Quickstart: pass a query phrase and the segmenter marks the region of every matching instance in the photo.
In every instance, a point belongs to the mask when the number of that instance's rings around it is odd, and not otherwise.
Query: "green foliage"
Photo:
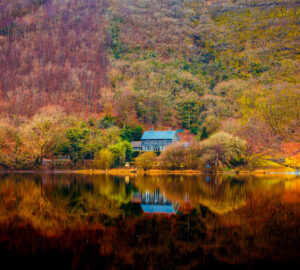
[[[202,129],[201,136],[200,135],[201,140],[203,140],[207,138],[208,138],[208,133],[206,128],[205,125]]]
[[[70,156],[71,159],[76,163],[77,159],[82,158],[82,153],[81,153],[84,143],[83,141],[82,143],[82,139],[85,139],[86,132],[84,132],[79,129],[70,129],[66,131],[66,141],[60,144],[57,149],[58,153],[62,153],[61,154]]]
[[[88,121],[88,125],[91,127],[95,127],[96,126],[96,122],[94,118],[89,118]]]
[[[57,153],[69,156],[72,161],[76,164],[77,161],[81,159],[93,159],[96,152],[98,152],[101,146],[97,137],[101,135],[97,132],[90,130],[86,128],[71,128],[66,131],[65,139],[57,148]]]
[[[270,68],[259,63],[251,63],[250,69],[249,71],[252,75],[256,76],[260,76],[263,72],[268,71]]]
[[[198,134],[199,130],[198,126],[192,126],[190,130],[192,134],[193,133],[194,135]]]
[[[125,149],[126,147],[125,156],[125,161],[130,162],[132,159],[132,147],[130,143],[125,141],[124,140]]]
[[[137,156],[141,153],[138,151],[133,151],[132,154],[132,159],[135,159],[137,157],[139,157]]]
[[[116,125],[117,121],[116,117],[105,115],[102,119],[98,120],[96,124],[97,127],[102,129],[106,129]]]
[[[200,115],[204,108],[200,101],[193,95],[188,95],[190,96],[185,97],[179,101],[178,102],[178,114],[179,112],[181,126],[186,129],[191,129],[195,130],[196,125],[197,126],[200,119]]]
[[[114,15],[110,27],[108,28],[106,34],[107,32],[106,43],[107,47],[111,49],[113,54],[116,59],[119,59],[122,53],[125,52],[125,48],[121,41],[120,36],[120,24],[122,20],[116,15]]]
[[[113,165],[114,159],[114,154],[110,151],[107,149],[101,149],[95,156],[95,158],[93,163],[95,168],[103,169],[105,170],[109,169]]]
[[[108,147],[109,151],[112,152],[112,153],[114,157],[113,167],[119,167],[124,165],[126,161],[131,161],[132,148],[130,143],[126,141],[122,141],[118,143],[110,146]]]
[[[143,132],[143,128],[140,126],[127,126],[126,128],[122,129],[120,136],[123,140],[132,141],[137,141],[141,140],[141,139]]]

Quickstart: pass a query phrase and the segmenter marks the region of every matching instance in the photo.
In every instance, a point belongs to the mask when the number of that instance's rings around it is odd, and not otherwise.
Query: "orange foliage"
[[[298,154],[300,159],[300,143],[294,142],[288,142],[290,143],[286,143],[282,144],[281,148],[284,154],[288,156],[292,156],[297,155],[298,157]]]

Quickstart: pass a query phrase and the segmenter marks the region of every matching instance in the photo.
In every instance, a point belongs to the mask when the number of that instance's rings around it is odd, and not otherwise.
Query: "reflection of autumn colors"
[[[180,203],[182,205],[187,204],[187,203],[194,207],[199,204],[204,205],[214,212],[221,214],[245,206],[247,202],[247,198],[250,194],[257,195],[263,199],[266,196],[271,196],[278,192],[283,196],[286,193],[285,186],[293,185],[292,182],[285,179],[281,179],[278,176],[258,178],[253,176],[245,176],[215,175],[204,175],[200,176],[154,176],[149,176],[137,177],[135,180],[135,184],[141,192],[145,192],[146,190],[154,192],[157,188],[171,201]],[[292,192],[299,194],[300,190],[292,188]]]
[[[73,175],[66,177],[62,175],[28,175],[10,175],[1,177],[0,188],[0,194],[1,198],[0,211],[1,219],[9,218],[16,215],[23,219],[30,221],[34,227],[39,229],[48,234],[59,231],[65,226],[78,225],[85,221],[93,222],[97,222],[103,219],[111,219],[116,218],[121,215],[122,211],[120,209],[121,204],[130,201],[130,195],[123,180],[114,180],[109,177],[103,177],[95,179]]]
[[[244,182],[236,181],[233,186],[231,180],[223,176],[192,176],[188,177],[178,176],[160,176],[158,177],[140,177],[136,179],[135,184],[141,192],[148,190],[153,191],[158,188],[171,201],[177,202],[181,205],[190,204],[193,208],[198,204],[205,205],[215,212],[221,213],[235,209],[245,204],[245,193]]]
[[[300,223],[300,180],[292,177],[288,179],[276,176],[270,176],[261,178],[249,177],[212,176],[208,179],[204,176],[185,176],[135,177],[126,182],[123,178],[100,175],[96,176],[52,174],[17,174],[13,175],[0,175],[0,252],[7,261],[13,262],[13,266],[24,263],[35,268],[102,268],[116,269],[123,268],[182,269],[199,268],[205,266],[229,266],[233,264],[242,268],[248,263],[254,268],[283,263],[293,266],[300,263],[300,232],[298,228]],[[130,202],[134,192],[154,191],[158,189],[171,201],[189,205],[189,211],[174,216],[154,215],[141,215],[133,210],[133,206]]]

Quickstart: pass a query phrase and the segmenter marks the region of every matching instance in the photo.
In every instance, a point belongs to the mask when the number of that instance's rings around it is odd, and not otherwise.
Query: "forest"
[[[104,169],[122,166],[127,162],[132,162],[146,170],[150,160],[153,168],[158,163],[166,169],[201,168],[206,162],[223,167],[245,166],[249,168],[259,167],[273,159],[284,158],[285,164],[300,168],[299,14],[299,2],[295,0],[240,0],[221,0],[215,1],[195,0],[0,0],[0,166],[4,168],[30,168],[40,166],[45,158],[70,157],[74,168],[83,160],[94,160],[92,166]],[[192,137],[189,151],[174,146],[158,157],[151,154],[142,154],[135,160],[137,153],[132,152],[130,141],[140,139],[142,132],[151,127],[162,130],[169,128],[182,129]]]

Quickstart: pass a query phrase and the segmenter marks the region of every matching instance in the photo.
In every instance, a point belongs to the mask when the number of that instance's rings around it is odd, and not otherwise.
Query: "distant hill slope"
[[[122,104],[122,110],[115,112],[126,121],[136,117],[146,125],[178,125],[194,131],[205,126],[210,133],[220,128],[232,130],[233,119],[242,119],[244,123],[254,118],[273,134],[289,134],[294,132],[299,122],[300,95],[299,90],[299,49],[297,37],[299,33],[299,6],[297,1],[202,1],[114,0],[111,4],[108,23],[112,41],[110,45],[110,58],[111,68],[108,76],[113,87],[112,92],[115,97],[113,104]]]
[[[162,127],[166,126],[181,127],[200,134],[205,127],[208,135],[220,129],[234,133],[249,134],[249,129],[259,131],[263,139],[273,135],[279,138],[299,138],[296,132],[300,122],[299,61],[299,1],[245,0],[241,1],[217,0],[213,1],[195,0],[73,0],[66,1],[56,0],[49,1],[42,0],[0,0],[0,52],[0,112],[31,115],[44,105],[61,105],[69,113],[81,113],[87,117],[93,113],[112,114],[125,123],[139,122],[145,126]]]
[[[76,0],[65,1],[55,0],[0,0],[0,96],[1,100],[0,111],[11,113],[32,115],[41,107],[47,105],[61,105],[69,112],[83,112],[87,113],[100,110],[99,100],[101,96],[100,90],[106,83],[106,68],[107,64],[105,50],[105,38],[103,10],[106,4],[104,1]]]

